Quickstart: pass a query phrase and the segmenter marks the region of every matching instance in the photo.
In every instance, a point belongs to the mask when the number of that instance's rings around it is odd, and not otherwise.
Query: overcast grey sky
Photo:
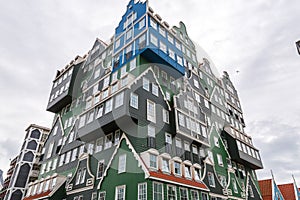
[[[210,56],[220,73],[224,70],[228,71],[239,93],[247,125],[247,131],[253,138],[255,146],[260,149],[265,169],[258,172],[260,178],[271,178],[270,169],[273,170],[277,183],[291,182],[293,173],[300,187],[300,142],[299,138],[300,134],[300,91],[299,86],[300,78],[300,57],[296,52],[295,41],[300,39],[300,0],[254,0],[250,1],[240,0],[225,1],[221,0],[186,0],[162,0],[158,1],[150,0],[150,7],[172,26],[182,20],[186,25],[190,37],[202,47]],[[112,36],[129,0],[89,0],[85,1],[73,0],[14,0],[10,1],[0,1],[1,10],[0,15],[0,90],[1,94],[0,103],[0,168],[7,172],[9,165],[9,159],[14,157],[19,151],[27,126],[32,123],[50,127],[53,115],[45,110],[56,69],[61,69],[77,55],[83,55],[90,49],[97,37],[106,41]]]

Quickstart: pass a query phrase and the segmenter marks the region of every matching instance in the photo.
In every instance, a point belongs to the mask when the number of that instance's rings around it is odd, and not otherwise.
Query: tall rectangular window
[[[134,93],[131,93],[130,100],[130,106],[134,108],[138,109],[138,95]]]
[[[157,84],[152,83],[152,93],[153,95],[158,96],[159,94],[159,92]]]
[[[96,140],[96,142],[95,153],[99,152],[103,150],[103,137],[99,138]]]
[[[121,185],[123,186],[118,186],[116,187],[115,200],[125,200],[125,185]]]
[[[218,154],[217,155],[218,164],[221,166],[223,166],[223,160],[222,155]]]
[[[46,158],[50,158],[52,154],[53,149],[55,141],[52,141],[49,146],[48,151],[46,157]]]
[[[153,45],[158,46],[158,40],[156,36],[152,34],[150,34],[150,41]]]
[[[163,185],[162,183],[154,182],[153,185],[153,200],[163,200]]]
[[[209,172],[207,173],[208,177],[209,186],[214,187],[215,187],[215,181],[214,176],[212,172]]]
[[[181,176],[181,164],[179,162],[175,161],[174,162],[174,174],[180,176]]]
[[[149,87],[150,89],[149,85],[150,85],[149,79],[145,78],[143,78],[143,89],[146,89],[144,90],[149,91]]]
[[[147,200],[147,183],[141,183],[139,184],[138,185],[138,200]]]
[[[174,186],[168,185],[167,188],[167,197],[168,199],[172,199],[176,200],[176,195],[177,197],[176,192],[176,187]]]
[[[163,118],[163,122],[165,123],[169,123],[169,111],[165,109],[163,109],[162,112],[163,116],[162,114]]]
[[[105,166],[104,165],[104,160],[100,160],[98,163],[97,174],[97,179],[102,178],[104,171]]]
[[[156,116],[155,103],[147,99],[147,120],[151,121],[155,123],[156,121]]]
[[[192,190],[191,191],[191,200],[201,200],[199,199],[199,195],[198,191]]]
[[[105,138],[105,144],[104,149],[108,149],[108,148],[112,147],[113,135],[111,132],[110,134],[106,135]]]
[[[184,188],[180,188],[180,200],[188,200],[188,190]]]
[[[73,149],[72,154],[71,162],[76,160],[77,156],[77,154],[78,148],[74,148],[76,149]]]
[[[110,99],[106,101],[105,106],[105,114],[106,114],[112,111],[112,109],[113,99]]]
[[[126,154],[122,154],[124,155],[120,155],[119,158],[118,169],[118,173],[122,173],[126,171]]]
[[[150,168],[158,169],[157,168],[157,156],[153,154],[150,154]]]
[[[185,118],[183,114],[179,113],[178,112],[178,117],[179,125],[183,127],[185,127],[185,119],[183,118]]]
[[[162,159],[162,172],[170,173],[169,164],[169,160],[165,159]]]
[[[123,105],[124,99],[124,92],[120,92],[122,93],[117,94],[115,98],[115,108],[117,108]]]

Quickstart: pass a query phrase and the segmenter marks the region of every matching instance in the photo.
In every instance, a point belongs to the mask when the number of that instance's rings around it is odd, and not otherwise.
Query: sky
[[[300,39],[300,1],[296,0],[254,0],[250,1],[238,0],[225,1],[221,0],[171,0],[149,0],[151,8],[172,26],[178,25],[180,20],[186,24],[189,36],[204,49],[218,69],[221,75],[224,70],[228,72],[238,91],[242,106],[247,127],[245,132],[252,136],[254,144],[260,151],[265,169],[257,171],[260,179],[271,178],[270,170],[272,170],[277,183],[283,183],[292,182],[292,173],[300,186],[300,140],[296,140],[300,137],[300,91],[299,86],[300,78],[300,56],[297,52],[295,42]],[[88,0],[84,1],[76,0],[14,0],[10,1],[0,1],[0,94],[0,168],[6,173],[9,166],[9,160],[18,154],[22,144],[26,128],[32,123],[48,127],[52,124],[53,114],[46,111],[47,104],[53,80],[57,69],[61,69],[77,56],[86,54],[97,38],[107,41],[113,36],[114,30],[120,21],[129,0]]]

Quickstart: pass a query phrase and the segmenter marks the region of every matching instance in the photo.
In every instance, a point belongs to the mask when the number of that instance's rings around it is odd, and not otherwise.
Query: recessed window
[[[156,200],[162,200],[163,198],[163,185],[162,183],[154,182],[153,183],[153,199]]]
[[[59,165],[57,166],[62,166],[64,164],[65,154],[62,154],[60,157]]]
[[[165,109],[162,109],[163,122],[165,123],[169,123],[169,111]]]
[[[151,121],[155,123],[156,121],[156,114],[155,103],[147,99],[147,120]]]
[[[115,43],[115,47],[116,49],[120,47],[120,39],[118,39]]]
[[[169,32],[168,34],[168,41],[173,44],[174,42],[174,38]]]
[[[118,169],[118,173],[122,173],[126,171],[126,154],[122,154],[124,155],[120,155],[119,158]]]
[[[116,81],[117,80],[118,72],[119,71],[117,71],[113,73],[112,76],[112,82]]]
[[[185,165],[184,169],[185,171],[184,170],[185,174],[185,178],[191,179],[191,175],[190,166]]]
[[[102,117],[103,113],[103,109],[104,107],[102,103],[101,105],[96,108],[97,113],[96,118],[98,118]]]
[[[134,59],[130,61],[130,71],[134,70],[136,67],[136,58],[134,58]]]
[[[169,55],[174,61],[175,59],[175,54],[173,50],[169,49]]]
[[[132,29],[132,28],[126,32],[126,40],[127,40],[131,39],[132,35],[132,31],[133,33]]]
[[[96,146],[95,151],[96,153],[102,151],[103,149],[103,137],[99,138],[96,140]]]
[[[175,161],[174,162],[174,174],[177,175],[181,176],[181,164],[179,162]]]
[[[200,199],[198,191],[192,190],[191,191],[191,200],[199,200]]]
[[[108,77],[105,78],[103,82],[103,89],[107,87],[108,87],[110,79],[109,75]]]
[[[194,178],[196,181],[200,181],[201,179],[200,180],[201,173],[200,169],[194,168]]]
[[[71,162],[76,160],[77,156],[77,154],[78,148],[74,148],[76,149],[73,149],[72,153]]]
[[[124,65],[121,69],[120,77],[122,77],[126,75],[126,65]]]
[[[125,200],[125,185],[121,186],[116,187],[116,192],[115,195],[116,193],[115,200]]]
[[[223,166],[223,160],[222,155],[218,154],[217,155],[218,164],[221,166]]]
[[[175,44],[178,49],[181,50],[181,43],[177,40],[175,40]]]

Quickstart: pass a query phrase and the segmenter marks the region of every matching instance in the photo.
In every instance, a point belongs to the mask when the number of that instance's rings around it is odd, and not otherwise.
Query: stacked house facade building
[[[208,59],[201,56],[197,47],[189,37],[184,23],[180,22],[178,27],[170,27],[149,5],[148,1],[137,1],[131,0],[109,43],[97,39],[88,54],[77,57],[61,70],[57,72],[50,95],[47,110],[55,114],[51,130],[42,152],[41,166],[38,179],[29,184],[25,200],[34,199],[55,199],[80,200],[84,199],[115,200],[135,199],[142,200],[181,199],[202,200],[241,199],[261,199],[255,170],[263,168],[259,152],[253,145],[251,137],[244,132],[245,124],[241,107],[237,92],[226,71],[222,77],[216,76]]]
[[[49,133],[49,129],[48,128],[33,124],[32,124],[26,129],[26,133],[19,155],[11,162],[11,166],[8,172],[7,183],[7,187],[5,191],[5,195],[4,200],[21,200],[24,198],[28,184],[28,183],[32,182],[38,178],[40,167],[39,163],[43,145],[47,138]]]

